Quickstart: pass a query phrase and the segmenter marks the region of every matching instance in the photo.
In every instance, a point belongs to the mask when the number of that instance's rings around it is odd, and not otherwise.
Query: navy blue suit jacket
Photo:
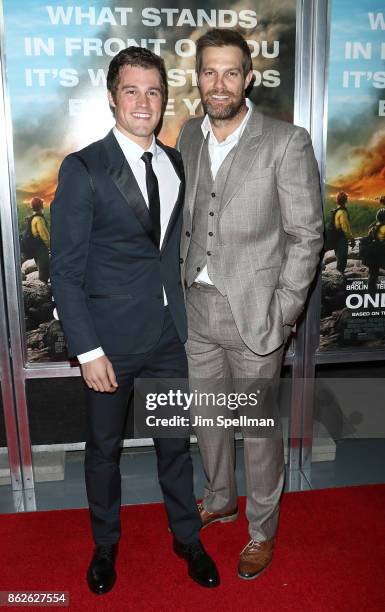
[[[180,280],[179,248],[184,190],[183,166],[179,152],[158,142],[170,159],[181,181],[179,192],[160,251],[154,242],[149,211],[133,174],[112,131],[104,138],[65,158],[60,169],[58,186],[51,208],[51,282],[59,317],[62,323],[70,355],[80,354],[101,346],[106,354],[133,354],[147,352],[153,348],[161,335],[164,315],[163,286],[166,292],[169,308],[181,341],[186,342],[187,327],[183,293]]]

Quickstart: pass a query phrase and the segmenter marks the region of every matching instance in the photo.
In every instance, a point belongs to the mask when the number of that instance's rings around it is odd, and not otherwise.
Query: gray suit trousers
[[[196,388],[196,378],[213,381],[222,379],[221,386],[228,385],[227,391],[234,391],[231,387],[232,381],[238,381],[242,379],[279,379],[283,354],[283,346],[268,355],[257,355],[248,348],[241,338],[236,327],[227,297],[220,294],[214,286],[194,285],[186,291],[189,333],[186,347],[189,369],[189,376]],[[258,542],[274,537],[277,528],[279,512],[279,502],[284,483],[284,457],[282,436],[265,438],[246,437],[243,431],[247,503],[246,508],[250,537]],[[235,467],[234,432],[233,428],[214,430],[198,425],[195,429],[207,479],[203,502],[204,507],[210,512],[217,512],[231,510],[237,506],[237,490],[235,478]]]

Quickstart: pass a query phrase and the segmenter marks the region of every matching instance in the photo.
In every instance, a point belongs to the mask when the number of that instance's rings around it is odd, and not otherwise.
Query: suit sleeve
[[[101,345],[87,306],[84,285],[91,230],[93,222],[93,194],[91,188],[88,174],[86,169],[76,157],[69,156],[63,161],[59,174],[59,181],[54,200],[51,206],[51,258],[50,269],[52,288],[58,314],[62,323],[70,355],[75,355],[87,352]]]
[[[309,134],[302,128],[297,128],[290,138],[278,170],[277,185],[283,226],[287,239],[285,254],[281,269],[279,284],[277,291],[281,306],[284,325],[294,325],[304,305],[309,287],[313,279],[319,260],[319,255],[323,245],[323,218],[318,169]]]

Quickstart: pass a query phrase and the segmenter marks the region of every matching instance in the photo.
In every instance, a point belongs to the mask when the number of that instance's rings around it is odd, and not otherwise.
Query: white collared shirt
[[[248,110],[240,125],[222,142],[218,142],[213,131],[209,116],[206,114],[202,122],[201,127],[205,139],[209,134],[208,148],[211,165],[211,171],[213,179],[215,180],[218,171],[225,158],[234,147],[237,146],[251,114],[251,102],[246,97],[246,103]],[[214,285],[213,284],[208,274],[207,265],[206,265],[195,279],[198,282]]]
[[[153,153],[152,166],[158,180],[160,201],[161,219],[161,226],[160,247],[163,241],[172,212],[178,196],[179,191],[180,181],[168,156],[165,152],[156,142],[155,137],[147,151]],[[148,207],[148,197],[147,193],[145,164],[141,158],[145,150],[126,136],[114,126],[113,132],[128,162]]]
[[[161,246],[167,229],[170,218],[178,196],[180,184],[180,180],[168,156],[165,152],[156,142],[155,137],[153,137],[152,143],[146,151],[153,153],[152,164],[153,170],[157,177],[159,187],[161,226],[160,246]],[[140,189],[147,206],[149,205],[146,183],[146,176],[145,163],[141,158],[145,150],[140,146],[122,133],[114,126],[113,131],[114,135],[117,140],[132,171]],[[99,347],[77,356],[80,363],[86,363],[104,355],[103,349]],[[167,305],[167,298],[163,288],[164,305]]]

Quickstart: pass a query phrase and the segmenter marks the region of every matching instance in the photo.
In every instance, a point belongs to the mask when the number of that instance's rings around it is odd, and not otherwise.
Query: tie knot
[[[153,155],[152,153],[147,151],[147,152],[144,153],[141,158],[147,166],[147,164],[150,164],[150,166],[152,161]]]

